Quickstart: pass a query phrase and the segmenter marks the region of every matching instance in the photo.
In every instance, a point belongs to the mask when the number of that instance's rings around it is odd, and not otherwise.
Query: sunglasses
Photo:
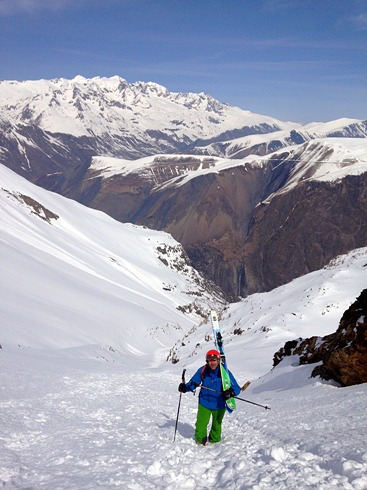
[[[206,360],[208,362],[212,361],[216,360],[214,361],[219,361],[219,358],[218,357],[214,355],[211,355],[207,357]]]

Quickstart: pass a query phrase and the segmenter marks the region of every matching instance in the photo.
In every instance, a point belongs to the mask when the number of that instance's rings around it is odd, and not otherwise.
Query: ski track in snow
[[[341,389],[315,381],[301,391],[267,391],[259,381],[239,396],[270,406],[270,411],[239,401],[233,415],[226,414],[223,425],[223,441],[217,445],[197,446],[193,439],[197,397],[189,393],[182,395],[176,441],[173,440],[179,397],[177,387],[180,380],[180,372],[149,370],[125,373],[117,369],[49,371],[20,368],[16,371],[2,362],[2,388],[0,392],[0,484],[3,488],[68,490],[121,488],[128,489],[204,489],[209,488],[265,490],[270,489],[367,489],[367,453],[364,434],[366,419],[358,421],[357,414],[363,414],[367,399],[367,385]]]

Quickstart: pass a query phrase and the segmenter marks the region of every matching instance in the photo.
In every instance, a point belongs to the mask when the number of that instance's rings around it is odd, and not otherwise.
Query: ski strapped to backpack
[[[225,353],[224,352],[223,341],[220,329],[217,312],[212,309],[210,317],[215,345],[220,354],[220,371],[222,382],[222,386],[223,392],[231,388],[231,382],[228,370],[226,363]],[[231,398],[226,401],[226,408],[229,413],[232,413],[236,406],[235,398]]]

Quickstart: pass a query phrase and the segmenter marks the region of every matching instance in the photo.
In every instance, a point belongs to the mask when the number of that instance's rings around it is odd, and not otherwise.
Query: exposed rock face
[[[294,189],[276,196],[269,203],[258,206],[254,212],[253,225],[243,249],[243,267],[245,276],[243,296],[260,291],[268,291],[297,277],[321,268],[337,256],[366,245],[367,241],[367,174],[358,176],[349,176],[338,182],[323,182],[311,181],[298,184]]]
[[[286,356],[298,354],[300,364],[323,363],[313,369],[312,376],[319,376],[326,380],[335,380],[343,386],[348,386],[367,382],[367,289],[365,289],[357,299],[343,315],[338,328],[336,332],[322,338],[315,337],[287,342],[283,348],[274,355],[274,367]]]
[[[82,179],[90,164],[91,158],[96,151],[96,145],[93,139],[85,137],[78,138],[64,134],[52,135],[44,131],[35,125],[19,125],[15,127],[0,121],[0,162],[30,181],[47,189],[66,196],[71,186]]]
[[[114,175],[108,178],[93,177],[93,172],[88,173],[79,194],[72,196],[88,205],[104,211],[116,219],[125,222],[132,222],[168,232],[183,245],[195,267],[216,282],[227,294],[228,298],[233,299],[242,294],[246,290],[243,258],[244,246],[253,222],[253,212],[258,204],[281,186],[287,178],[289,167],[272,165],[266,167],[254,166],[245,167],[240,165],[218,173],[211,173],[189,180],[182,185],[178,179],[175,185],[163,185],[176,175],[178,163],[177,157],[167,157],[145,172],[131,173],[127,175]],[[190,161],[186,158],[180,165],[183,177],[185,174],[184,165],[193,170],[198,167],[199,160],[193,156]],[[206,157],[200,165],[210,165],[210,158]]]
[[[106,179],[88,177],[84,182],[81,193],[73,197],[92,207],[103,210],[121,222],[129,221],[156,229],[168,231],[185,247],[195,267],[219,284],[231,299],[275,288],[309,272],[322,268],[338,255],[343,254],[367,244],[367,173],[358,176],[349,176],[339,182],[321,182],[315,181],[301,182],[289,191],[276,193],[285,183],[292,169],[292,164],[279,165],[277,160],[264,167],[238,166],[216,173],[211,173],[192,179],[181,185],[163,185],[172,173],[177,161],[170,162],[168,157],[166,163],[154,171],[154,178],[149,178],[144,174],[115,175]],[[194,156],[190,165],[195,167]]]

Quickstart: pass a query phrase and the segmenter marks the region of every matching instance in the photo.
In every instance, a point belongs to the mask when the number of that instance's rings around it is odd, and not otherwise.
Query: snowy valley
[[[309,377],[313,366],[298,366],[298,358],[288,358],[272,370],[273,355],[287,340],[335,332],[342,315],[366,286],[367,248],[359,248],[324,267],[269,292],[254,294],[234,304],[227,304],[216,288],[201,277],[187,262],[183,248],[166,233],[117,222],[104,214],[35,186],[0,165],[0,252],[1,268],[0,345],[1,381],[0,402],[0,482],[3,488],[68,490],[109,489],[248,489],[261,490],[330,489],[367,490],[366,406],[367,384],[341,388],[334,383]],[[207,315],[213,307],[221,313],[221,323],[229,366],[241,386],[248,380],[252,383],[239,397],[271,407],[269,411],[240,400],[235,412],[224,419],[224,437],[221,444],[198,448],[193,439],[197,395],[182,395],[176,442],[173,438],[179,398],[177,389],[184,367],[188,379],[204,362],[205,352],[213,346]]]

